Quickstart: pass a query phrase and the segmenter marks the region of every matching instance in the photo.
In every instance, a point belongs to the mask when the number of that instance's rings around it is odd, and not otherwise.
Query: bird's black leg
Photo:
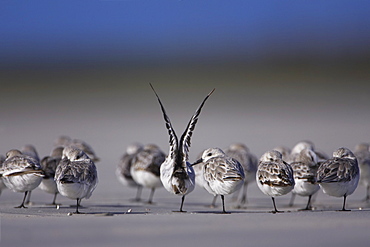
[[[187,211],[183,211],[183,207],[185,196],[184,194],[182,197],[180,209],[179,211],[173,211],[175,212],[179,212],[183,213]]]
[[[141,201],[142,186],[140,184],[137,189],[136,198],[133,200],[138,202]]]
[[[56,200],[58,192],[57,191],[54,195],[53,201],[51,205],[57,205],[56,202]]]
[[[77,202],[76,205],[76,209],[75,214],[80,214],[79,209],[78,211],[80,204],[80,200],[78,197],[76,201]]]
[[[278,211],[276,207],[275,199],[273,196],[272,198],[274,209],[272,212],[273,213],[280,213],[285,211]]]
[[[312,195],[309,195],[307,204],[305,208],[303,209],[299,209],[299,211],[301,211],[312,210],[311,203],[311,201]]]
[[[152,188],[150,196],[148,202],[146,203],[151,204],[152,204],[152,200],[154,195],[155,189],[156,188]]]
[[[21,205],[20,205],[14,208],[28,208],[24,205],[25,203],[25,201],[27,196],[29,192],[30,191],[26,191],[22,202]]]
[[[221,197],[223,209],[222,213],[227,214],[229,213],[227,211],[226,213],[224,200],[224,195],[221,195]]]
[[[29,205],[31,205],[32,204],[30,200],[31,198],[31,191],[29,191],[28,194],[26,201],[25,200],[24,204]]]
[[[305,210],[311,210],[312,209],[311,205],[311,201],[312,195],[309,195],[308,201],[306,206]]]
[[[346,199],[347,195],[344,195],[343,206],[341,210],[338,211],[350,211],[352,210],[345,209]]]

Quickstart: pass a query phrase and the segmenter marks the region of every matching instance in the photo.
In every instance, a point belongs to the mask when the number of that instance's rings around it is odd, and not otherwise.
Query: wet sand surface
[[[157,191],[154,205],[148,205],[127,200],[134,195],[135,190],[125,190],[117,184],[116,188],[112,188],[116,193],[110,192],[110,197],[98,192],[89,200],[83,200],[81,212],[86,213],[79,215],[69,215],[75,209],[69,205],[75,202],[61,197],[57,201],[62,204],[59,209],[45,205],[52,197],[38,190],[34,191],[32,197],[33,204],[26,209],[13,209],[14,206],[19,204],[22,195],[5,191],[2,197],[1,210],[1,240],[2,246],[17,246],[23,244],[30,246],[38,246],[42,244],[49,244],[55,246],[75,245],[82,246],[99,246],[103,245],[118,246],[168,246],[172,245],[181,246],[195,245],[200,246],[219,246],[223,245],[240,246],[272,245],[277,246],[315,245],[328,246],[367,246],[369,238],[368,232],[370,212],[370,205],[361,201],[365,190],[360,187],[354,194],[348,198],[348,208],[353,210],[349,212],[339,212],[342,202],[342,198],[333,198],[319,193],[314,204],[316,209],[312,211],[299,211],[306,203],[305,198],[297,198],[295,207],[287,207],[291,195],[277,198],[277,207],[285,213],[273,214],[269,212],[272,208],[271,199],[263,195],[255,185],[251,186],[249,202],[245,208],[237,209],[229,196],[226,203],[229,214],[221,214],[221,207],[219,203],[217,208],[208,208],[204,206],[211,202],[212,196],[202,189],[198,189],[186,197],[184,208],[188,213],[177,213],[172,211],[179,209],[180,197],[171,195],[163,189]]]
[[[32,204],[26,209],[15,209],[24,196],[5,189],[0,196],[1,234],[1,246],[37,246],[42,245],[63,246],[72,244],[78,246],[223,246],[260,246],[264,245],[283,246],[369,246],[370,204],[361,201],[365,196],[365,188],[361,186],[348,199],[347,207],[351,212],[337,212],[342,206],[342,198],[329,197],[320,191],[314,202],[315,210],[307,212],[297,210],[305,206],[306,198],[297,197],[295,206],[288,207],[291,194],[277,198],[277,207],[286,213],[271,214],[272,204],[271,199],[261,193],[254,182],[250,187],[248,203],[245,208],[237,209],[230,196],[226,197],[226,208],[232,214],[222,215],[218,199],[218,207],[213,209],[205,207],[213,197],[200,187],[186,197],[184,208],[188,213],[174,213],[179,208],[181,197],[170,194],[162,188],[156,191],[152,205],[131,201],[137,191],[121,186],[115,176],[116,166],[127,145],[133,142],[155,143],[168,152],[168,138],[158,103],[148,84],[152,83],[159,94],[176,131],[179,136],[200,102],[213,87],[217,89],[204,107],[193,136],[189,155],[192,161],[205,148],[217,146],[223,148],[233,142],[243,142],[259,157],[266,151],[280,145],[291,147],[300,140],[312,140],[317,148],[331,155],[334,150],[343,146],[352,149],[357,143],[370,141],[369,125],[370,121],[369,71],[361,68],[327,70],[315,68],[273,69],[249,69],[231,67],[226,69],[154,69],[122,71],[109,70],[101,71],[43,71],[1,72],[2,94],[1,100],[0,149],[3,154],[13,148],[19,148],[28,143],[35,145],[41,157],[48,155],[56,138],[63,134],[84,140],[92,146],[101,160],[97,163],[99,182],[97,189],[89,200],[82,200],[82,215],[69,215],[74,209],[72,200],[59,196],[57,202],[61,203],[59,209],[47,205],[54,196],[37,189],[32,193]],[[149,197],[149,190],[144,190],[143,199]]]

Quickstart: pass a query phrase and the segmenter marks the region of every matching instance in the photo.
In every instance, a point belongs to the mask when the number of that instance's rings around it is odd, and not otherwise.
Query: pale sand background
[[[278,207],[293,212],[275,215],[265,213],[271,209],[271,199],[263,195],[254,183],[251,187],[249,208],[238,210],[232,208],[234,204],[228,201],[227,208],[234,213],[230,215],[213,214],[221,208],[209,209],[202,206],[210,202],[211,197],[205,190],[197,189],[187,197],[184,208],[188,210],[188,214],[177,214],[170,211],[179,207],[180,197],[173,196],[163,189],[157,191],[155,197],[156,205],[144,205],[128,201],[136,194],[134,190],[125,188],[118,183],[114,173],[117,164],[127,145],[135,141],[158,144],[166,153],[168,149],[168,138],[158,103],[148,84],[150,82],[154,85],[179,136],[198,105],[212,88],[216,90],[204,107],[193,136],[190,157],[193,161],[200,151],[211,146],[225,147],[233,142],[243,142],[258,156],[278,145],[292,146],[300,140],[308,139],[314,142],[317,148],[330,154],[339,147],[344,146],[352,149],[357,143],[370,140],[370,92],[368,63],[337,66],[318,65],[274,66],[250,66],[246,64],[232,64],[220,66],[150,67],[146,68],[63,70],[2,71],[0,75],[1,88],[0,107],[0,152],[4,154],[7,150],[30,143],[36,146],[41,157],[47,155],[51,150],[54,139],[63,134],[82,139],[92,145],[101,160],[97,163],[100,182],[91,199],[82,201],[88,215],[66,216],[72,209],[66,206],[75,202],[62,197],[57,200],[63,204],[59,210],[43,205],[53,198],[39,190],[34,191],[32,197],[35,204],[28,209],[13,209],[21,200],[23,195],[6,190],[0,195],[1,229],[1,246],[40,245],[64,246],[68,244],[79,246],[146,246],[255,246],[259,245],[290,246],[296,245],[339,246],[369,246],[369,205],[361,202],[366,190],[361,186],[348,200],[348,207],[356,210],[344,213],[333,210],[341,208],[342,199],[329,197],[320,192],[316,202],[318,212],[297,212],[305,203],[305,198],[297,198],[297,206],[291,209],[286,208],[290,195],[277,199]],[[100,215],[107,212],[115,214],[109,217]],[[143,196],[148,197],[147,190]]]

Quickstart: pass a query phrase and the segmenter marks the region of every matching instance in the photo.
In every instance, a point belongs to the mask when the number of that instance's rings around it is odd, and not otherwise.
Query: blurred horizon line
[[[221,58],[216,56],[179,58],[165,58],[161,59],[157,58],[139,59],[131,59],[113,58],[105,57],[79,60],[73,59],[43,59],[36,61],[32,59],[19,62],[15,62],[3,60],[0,63],[0,73],[8,71],[47,70],[70,70],[101,69],[103,70],[110,69],[114,70],[119,69],[135,69],[184,67],[187,68],[197,67],[201,68],[226,66],[227,67],[239,66],[258,67],[302,67],[306,66],[308,67],[325,66],[329,67],[366,66],[370,63],[370,49],[369,52],[363,52],[355,54],[334,54],[327,56],[323,56],[320,54],[311,53],[303,54],[271,54],[265,56],[255,57],[230,56]]]

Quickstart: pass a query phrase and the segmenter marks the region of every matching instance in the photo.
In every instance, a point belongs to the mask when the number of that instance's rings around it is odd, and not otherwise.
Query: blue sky
[[[215,0],[211,1],[171,0],[136,1],[132,0],[80,1],[0,1],[0,46],[1,66],[16,66],[20,64],[61,64],[65,63],[80,64],[87,62],[124,62],[128,63],[153,62],[238,60],[263,59],[272,56],[303,56],[315,54],[325,57],[350,56],[370,54],[370,1],[227,1]]]

